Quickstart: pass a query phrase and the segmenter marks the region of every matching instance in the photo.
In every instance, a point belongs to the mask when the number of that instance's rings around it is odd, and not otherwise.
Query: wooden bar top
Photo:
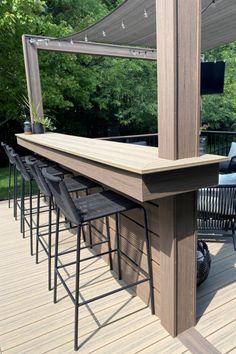
[[[209,155],[208,154],[198,157],[175,160],[169,160],[158,158],[158,148],[145,146],[94,139],[56,133],[46,133],[44,134],[36,134],[30,135],[20,134],[16,134],[17,138],[22,139],[28,142],[60,151],[79,157],[123,170],[143,175],[166,171],[181,169],[204,165],[215,164],[227,159],[223,156]]]

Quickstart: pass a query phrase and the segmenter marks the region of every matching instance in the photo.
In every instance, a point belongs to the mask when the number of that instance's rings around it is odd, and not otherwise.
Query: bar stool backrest
[[[5,152],[8,157],[9,161],[11,164],[15,164],[13,157],[11,157],[10,150],[13,149],[6,144],[2,142],[1,141],[1,146],[2,146]]]
[[[26,158],[26,163],[28,166],[32,175],[34,178],[41,193],[46,196],[49,197],[52,195],[48,185],[43,175],[42,174],[41,170],[38,165],[38,160],[34,158],[35,159],[31,159],[28,155]]]
[[[48,173],[46,168],[42,168],[42,173],[45,178],[47,182],[51,192],[55,200],[57,206],[67,219],[74,224],[77,225],[80,223],[80,216],[71,197],[63,180],[62,177],[56,176],[51,175],[53,174]]]
[[[15,165],[17,170],[20,172],[24,179],[28,181],[32,180],[32,176],[30,174],[26,169],[26,168],[23,163],[18,154],[15,153],[13,149],[10,149],[10,154],[11,156],[14,160]]]
[[[47,182],[45,178],[42,173],[41,169],[38,164],[38,161],[34,166],[35,170],[37,175],[39,188],[41,192],[42,193],[46,196],[51,197],[52,195],[51,191]]]

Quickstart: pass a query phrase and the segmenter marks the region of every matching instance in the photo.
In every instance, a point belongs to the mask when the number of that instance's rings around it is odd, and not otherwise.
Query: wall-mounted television
[[[224,87],[225,62],[223,61],[219,61],[215,62],[201,62],[201,95],[206,95],[223,93]]]

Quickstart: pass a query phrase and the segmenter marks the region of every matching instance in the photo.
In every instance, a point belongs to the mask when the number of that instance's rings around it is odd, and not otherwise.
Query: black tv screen
[[[217,62],[202,62],[201,65],[201,95],[206,95],[223,93],[224,87],[225,61],[219,61]]]

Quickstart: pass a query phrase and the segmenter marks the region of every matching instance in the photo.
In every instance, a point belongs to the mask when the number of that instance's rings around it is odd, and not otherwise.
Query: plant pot
[[[43,134],[44,132],[44,128],[42,123],[33,123],[33,133],[36,134]]]

